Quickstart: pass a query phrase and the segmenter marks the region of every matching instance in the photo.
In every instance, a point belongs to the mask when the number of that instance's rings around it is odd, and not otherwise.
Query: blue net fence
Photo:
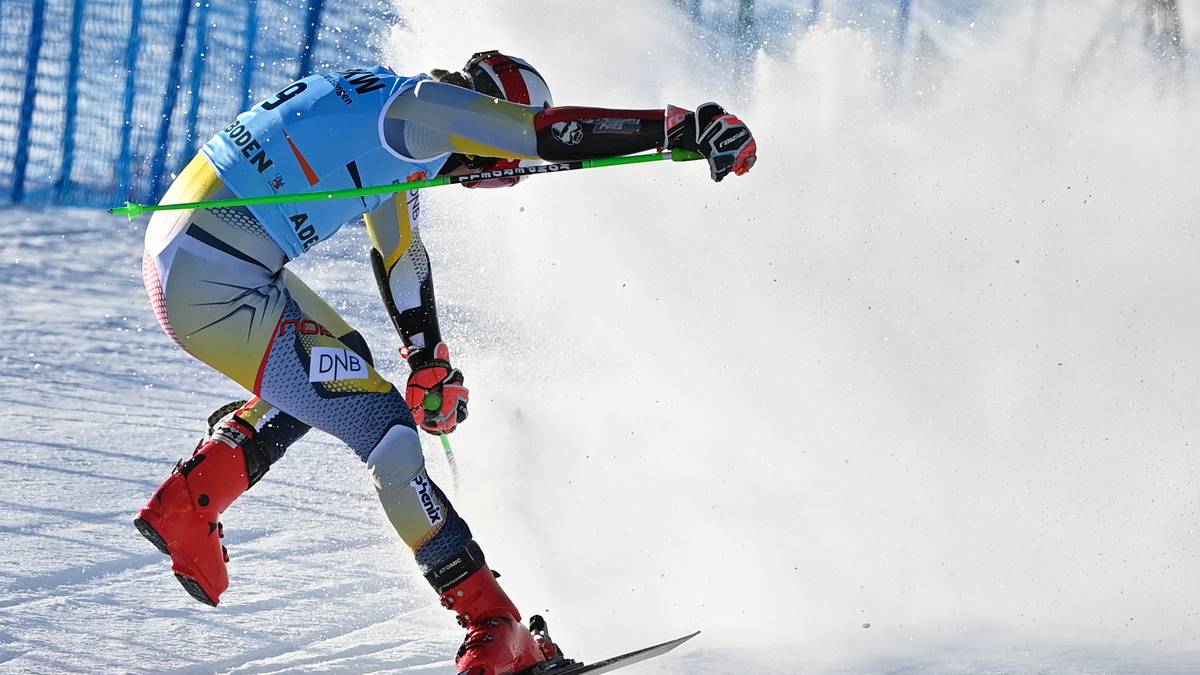
[[[283,81],[322,69],[377,61],[379,48],[369,27],[391,26],[399,20],[386,0],[346,2],[267,0],[0,0],[0,203],[110,205],[123,200],[155,201],[170,182],[170,177],[217,128],[256,101],[267,96]]]
[[[59,204],[107,206],[124,201],[156,202],[173,176],[207,138],[239,112],[274,92],[285,82],[313,72],[378,61],[386,29],[403,21],[390,0],[0,0],[0,204]],[[1198,59],[1186,49],[1184,31],[1171,0],[1080,0],[1058,9],[1043,0],[995,3],[984,0],[659,0],[687,17],[691,34],[706,43],[715,59],[736,63],[760,52],[786,56],[818,22],[831,21],[871,33],[883,47],[879,75],[898,88],[910,82],[915,60],[935,62],[968,57],[981,30],[975,25],[1030,27],[1004,39],[1028,42],[1029,62],[1064,63],[1077,81],[1106,50],[1123,54],[1142,49],[1184,84],[1183,63],[1194,69]],[[1022,21],[996,23],[997,7],[1009,7]],[[1054,51],[1041,45],[1062,42]]]

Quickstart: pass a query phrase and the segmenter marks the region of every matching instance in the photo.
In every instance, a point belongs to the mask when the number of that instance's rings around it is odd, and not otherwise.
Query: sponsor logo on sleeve
[[[639,133],[641,125],[640,120],[636,119],[606,118],[602,118],[594,121],[592,129],[595,133],[610,134],[630,135]]]
[[[419,219],[420,211],[419,190],[411,190],[407,192],[406,200],[410,215],[410,219],[415,222]],[[406,182],[425,180],[427,176],[426,172],[421,169],[408,175]]]
[[[551,126],[551,131],[554,138],[565,145],[577,145],[582,141],[584,133],[583,129],[578,121],[557,122]]]
[[[325,382],[343,380],[363,379],[369,376],[368,366],[362,357],[348,349],[324,347],[315,347],[310,354],[309,382]]]

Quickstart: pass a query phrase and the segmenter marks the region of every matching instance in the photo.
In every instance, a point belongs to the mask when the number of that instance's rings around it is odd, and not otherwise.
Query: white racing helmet
[[[545,108],[553,106],[553,100],[548,85],[537,70],[526,61],[493,50],[475,53],[461,71],[475,92],[523,105]],[[474,188],[478,187],[489,188],[513,186],[523,178],[522,176],[487,179],[464,185]],[[489,170],[498,170],[539,164],[538,160],[499,159]]]

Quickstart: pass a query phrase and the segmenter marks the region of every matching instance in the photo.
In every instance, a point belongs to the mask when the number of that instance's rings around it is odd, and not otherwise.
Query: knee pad
[[[367,459],[367,467],[375,487],[382,497],[388,492],[394,490],[408,489],[410,483],[424,469],[424,459],[417,431],[405,426],[397,425],[390,428],[372,450]]]
[[[417,432],[408,427],[396,425],[388,431],[368,456],[367,467],[385,512],[400,537],[415,550],[427,543],[452,519],[461,523],[461,519],[452,518],[453,510],[424,470],[424,461]],[[466,529],[466,539],[470,536]]]

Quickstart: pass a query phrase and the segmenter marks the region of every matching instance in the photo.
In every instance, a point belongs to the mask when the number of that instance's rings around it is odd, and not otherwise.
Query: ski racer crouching
[[[467,417],[468,392],[440,333],[428,258],[418,232],[419,206],[414,193],[255,207],[214,208],[155,213],[146,232],[143,268],[146,287],[161,327],[182,349],[236,381],[255,395],[235,410],[222,410],[210,420],[210,433],[189,458],[181,461],[135,519],[139,531],[172,559],[174,575],[194,598],[214,607],[229,584],[219,516],[293,444],[313,426],[342,440],[364,461],[390,523],[412,550],[425,577],[468,633],[455,661],[460,672],[481,675],[518,672],[559,656],[540,619],[531,620],[532,633],[488,566],[466,522],[426,472],[417,430],[446,435]],[[690,111],[678,108],[631,110],[554,106],[546,82],[528,62],[492,51],[475,54],[462,71],[405,77],[382,66],[313,75],[292,83],[240,115],[201,149],[167,191],[163,204],[301,191],[332,190],[514,167],[529,160],[564,160],[618,156],[657,148],[693,150],[706,156],[714,181],[750,170],[756,158],[756,144],[746,125],[712,102]],[[382,298],[400,336],[411,372],[403,395],[377,372],[365,340],[285,265],[363,215],[372,241],[371,260]],[[500,176],[470,187],[504,187],[519,178]]]

